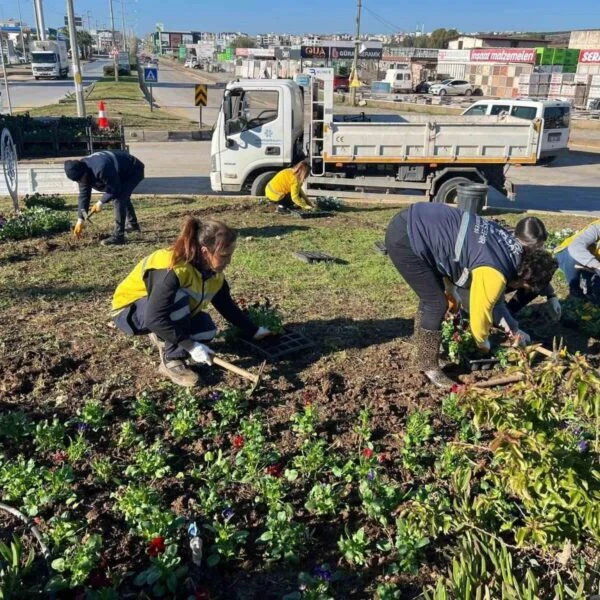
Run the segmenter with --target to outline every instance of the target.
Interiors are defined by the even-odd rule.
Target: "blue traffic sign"
[[[144,82],[147,83],[157,83],[158,81],[158,68],[154,67],[145,67],[144,70]]]

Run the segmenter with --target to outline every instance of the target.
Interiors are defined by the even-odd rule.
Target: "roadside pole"
[[[153,112],[153,87],[154,86],[150,85],[150,111]]]
[[[353,81],[358,79],[357,69],[358,65],[358,59],[360,43],[360,31],[361,9],[361,0],[357,0],[356,30],[355,37],[355,44],[353,62],[351,77]],[[350,104],[355,107],[356,104],[356,87],[350,87]]]
[[[115,82],[119,82],[118,67],[118,54],[115,42],[114,14],[113,11],[113,4],[112,0],[109,1],[111,23],[112,35],[112,50],[113,54],[114,74],[114,78]]]
[[[0,34],[0,52],[2,64],[5,89],[7,99],[9,115],[13,116],[12,115],[12,108],[6,70],[6,66],[4,57],[3,42]],[[7,45],[7,50],[6,55],[8,60],[8,42]]]
[[[199,129],[203,128],[202,127],[202,106],[199,106]]]
[[[75,85],[75,91],[78,116],[81,117],[86,117],[82,83],[79,50],[77,43],[74,15],[73,0],[67,0],[67,12],[70,40],[72,59],[73,77]]]

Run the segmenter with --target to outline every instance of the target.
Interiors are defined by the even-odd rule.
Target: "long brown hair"
[[[230,247],[237,240],[237,232],[221,221],[213,220],[202,221],[189,215],[183,225],[180,233],[171,248],[173,254],[171,264],[171,269],[178,263],[183,262],[203,266],[202,246],[212,253],[218,253]]]
[[[310,172],[310,167],[307,162],[301,161],[295,165],[292,169],[294,175],[299,183],[302,184]]]

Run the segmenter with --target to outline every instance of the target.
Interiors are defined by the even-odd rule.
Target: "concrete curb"
[[[132,129],[125,127],[125,139],[127,143],[146,142],[166,142],[189,141],[209,141],[212,137],[212,129],[207,129],[184,131],[168,131],[154,130]]]

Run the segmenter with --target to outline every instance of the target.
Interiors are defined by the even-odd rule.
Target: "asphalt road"
[[[74,84],[72,78],[60,80],[35,80],[32,75],[26,76],[16,75],[8,79],[11,102],[13,109],[27,109],[56,103],[68,93],[74,91]],[[99,59],[83,65],[83,86],[88,85],[103,76],[103,66],[110,63],[110,60]],[[4,87],[2,84],[2,95],[0,99],[0,112],[6,111],[8,106]]]
[[[153,85],[153,99],[162,108],[174,114],[195,122],[199,122],[199,108],[194,106],[194,89],[197,84],[205,82],[208,86],[208,105],[202,109],[202,121],[205,126],[212,127],[218,115],[223,95],[223,89],[215,86],[213,79],[202,78],[202,71],[194,70],[193,75],[174,68],[164,61],[161,61],[158,74],[159,82]]]

